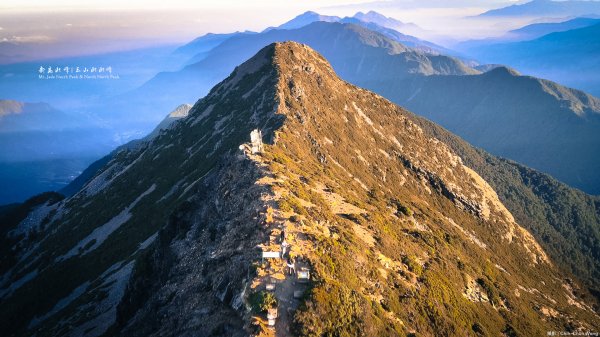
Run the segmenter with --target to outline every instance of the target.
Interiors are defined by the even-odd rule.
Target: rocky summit
[[[598,301],[588,289],[591,282],[577,278],[524,227],[533,231],[552,228],[545,222],[527,221],[528,217],[510,213],[535,197],[521,196],[506,205],[482,175],[503,179],[514,165],[475,150],[443,129],[395,105],[380,96],[340,80],[324,58],[305,45],[287,42],[268,45],[235,70],[183,115],[137,146],[121,148],[77,193],[65,199],[50,193],[20,206],[3,219],[4,247],[12,247],[0,266],[0,327],[3,336],[539,336],[551,331],[599,331]],[[519,191],[527,189],[523,183],[505,180],[504,186]],[[523,169],[523,177],[544,177],[535,171]]]

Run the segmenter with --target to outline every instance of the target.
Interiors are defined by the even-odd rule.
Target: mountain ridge
[[[598,36],[600,29],[600,21],[596,20],[596,23],[577,28],[554,32],[526,41],[500,41],[496,43],[485,44],[477,47],[465,46],[464,52],[482,62],[507,64],[518,69],[524,73],[557,81],[564,85],[586,91],[598,97],[600,93],[597,85],[600,81],[595,74],[599,66],[598,61],[595,56],[600,48],[600,40]]]
[[[286,94],[279,93],[280,100],[278,111],[286,116],[281,128],[272,136],[265,132],[266,139],[272,138],[273,142],[265,146],[269,148],[258,157],[250,154],[245,154],[250,160],[255,161],[263,165],[267,164],[269,170],[264,177],[259,180],[268,186],[272,186],[274,195],[269,197],[279,201],[280,209],[275,209],[274,215],[275,219],[282,217],[284,219],[291,218],[290,213],[301,219],[300,223],[312,222],[315,215],[311,209],[315,206],[310,206],[311,203],[317,202],[318,197],[313,197],[310,191],[306,189],[308,196],[300,197],[302,189],[293,189],[289,191],[288,197],[284,197],[286,192],[277,187],[292,186],[296,186],[294,176],[298,174],[297,169],[301,165],[305,180],[313,181],[310,183],[304,183],[307,189],[311,186],[320,186],[314,179],[323,179],[318,173],[312,171],[315,165],[312,161],[319,162],[326,166],[333,165],[341,168],[348,167],[339,157],[333,158],[326,154],[326,150],[327,144],[336,144],[339,140],[332,135],[326,133],[331,139],[327,138],[321,139],[310,133],[306,134],[304,133],[315,127],[318,129],[329,130],[342,130],[344,128],[334,127],[328,123],[320,123],[318,118],[313,115],[302,107],[303,102],[310,105],[311,99],[320,99],[311,95],[314,89],[308,87],[312,85],[319,88],[328,88],[328,90],[339,91],[337,85],[333,85],[332,81],[329,77],[332,71],[330,67],[321,65],[328,63],[317,55],[307,53],[308,48],[294,43],[275,44],[275,50],[274,59],[280,67],[287,70],[280,70],[279,81],[278,87]],[[367,317],[378,314],[368,311],[363,315],[353,309],[349,308],[343,310],[350,310],[348,314],[365,323],[361,324],[354,323],[343,316],[332,311],[328,311],[325,308],[319,309],[321,305],[327,305],[329,299],[318,297],[324,295],[316,295],[323,292],[327,292],[344,296],[348,296],[343,287],[333,285],[326,280],[330,277],[337,278],[346,273],[341,261],[334,260],[335,267],[342,269],[333,274],[319,264],[319,260],[309,262],[314,272],[317,273],[317,287],[311,291],[313,297],[308,297],[310,298],[306,308],[300,308],[300,313],[296,314],[294,321],[296,325],[296,331],[302,335],[318,335],[329,332],[330,333],[344,331],[355,333],[362,331],[370,331],[370,333],[376,333],[380,327],[375,323],[371,323]],[[291,220],[292,223],[286,221],[285,230],[288,235],[292,235],[296,239],[291,239],[292,249],[291,253],[299,254],[304,258],[308,258],[318,256],[321,260],[323,257],[314,251],[314,247],[309,243],[312,240],[302,239],[302,233],[296,232],[298,225],[294,224],[297,220]],[[455,201],[468,212],[472,212],[478,216],[487,217],[498,211],[503,215],[499,215],[502,219],[507,219],[506,216],[511,217],[508,213],[503,213],[501,205],[498,210],[499,201],[491,201],[488,211],[486,207],[478,206],[478,202],[472,203],[467,199],[462,199],[463,197],[457,195]],[[379,130],[374,121],[365,112],[354,103],[351,107],[344,108],[344,114],[351,114],[351,108],[357,114],[355,118],[357,123],[362,124],[367,133],[373,133],[373,137],[383,137],[382,133],[383,129]],[[433,178],[441,173],[432,167],[428,167],[421,159],[410,159],[406,158],[405,168],[406,167],[426,175],[432,174],[429,179],[441,179],[435,184],[442,184],[436,188],[451,188],[444,193],[448,193],[453,196],[452,187],[443,187],[446,183],[441,181],[445,178]],[[148,311],[146,315],[134,324],[126,333],[130,333],[153,321],[151,317],[153,311]],[[256,325],[260,327],[253,331],[259,335],[269,335],[268,330],[264,325],[267,322],[261,321],[260,314],[254,313],[255,317],[253,318]],[[538,245],[528,248],[529,252],[526,256],[532,256],[534,262],[543,264],[546,260],[545,255],[536,255],[536,251],[542,252]],[[240,296],[235,290],[229,294],[225,291],[224,296],[232,308],[238,308]],[[333,224],[328,224],[329,228],[340,236],[352,235],[352,231],[348,232],[344,229]],[[258,289],[268,281],[268,277],[261,274],[264,268],[258,266]],[[152,299],[150,305],[145,307],[153,307],[161,297],[166,296],[160,294],[171,288],[164,285],[159,291],[159,295]],[[409,133],[413,133],[413,136],[420,132],[417,126],[405,119]],[[355,178],[353,181],[351,190],[357,189],[359,190],[363,189],[364,182]],[[365,240],[369,244],[371,235],[369,230],[363,232],[356,228],[357,233],[361,233],[361,240]],[[284,299],[278,297],[280,305],[279,312],[284,312],[293,305],[284,304]],[[360,96],[365,95],[377,99],[378,96],[369,93],[359,88],[353,87],[357,91],[361,92]],[[351,295],[349,301],[356,301],[354,305],[362,306],[362,300]],[[224,331],[229,334],[236,335],[236,331],[233,326],[229,325]],[[387,329],[387,334],[394,334],[399,332],[398,327],[394,322],[393,330]],[[349,198],[348,191],[339,190],[336,188],[334,193],[344,193],[344,198]],[[177,323],[172,320],[161,320],[161,325],[165,324],[169,325]],[[471,237],[476,246],[481,245],[485,247],[486,244],[482,243],[476,238]],[[440,152],[436,152],[438,156],[448,155],[442,146]],[[412,149],[403,149],[413,155],[420,153]],[[216,287],[219,289],[224,289],[229,288],[232,283],[228,282],[227,287],[223,286]],[[360,154],[366,156],[367,153],[359,151],[358,161],[362,161]],[[356,219],[359,229],[362,224],[360,216]],[[287,281],[278,281],[277,287],[283,286]],[[516,328],[511,325],[510,328],[504,327],[500,328],[505,330],[520,329]],[[355,172],[353,168],[352,173],[346,171],[351,180]],[[168,305],[166,311],[176,310],[172,305]],[[295,143],[294,137],[301,137],[296,140],[304,139],[299,143]],[[275,326],[276,331],[286,327],[277,325]],[[326,213],[328,211],[323,210],[317,213],[320,216],[324,216],[322,212]],[[302,253],[298,253],[296,246],[302,247]],[[487,189],[485,182],[484,184],[477,188]],[[328,241],[322,242],[326,247],[330,247]],[[326,110],[321,110],[319,114],[327,114]],[[455,158],[455,164],[459,165],[460,160]],[[340,211],[332,209],[331,212],[335,214]],[[285,170],[285,176],[288,178],[282,178],[283,170]],[[227,201],[222,207],[229,207]],[[338,320],[342,320],[339,324],[333,323]],[[262,50],[272,48],[272,46],[268,46]],[[310,198],[302,200],[298,201],[298,198]],[[327,218],[331,221],[339,221],[331,218]],[[302,148],[307,155],[302,155]],[[337,240],[335,235],[332,235],[334,241]],[[297,156],[303,157],[301,162]],[[494,198],[490,193],[489,197],[493,200]],[[348,216],[353,216],[350,210]],[[148,333],[147,329],[141,334]],[[286,184],[286,180],[293,180]],[[389,302],[386,306],[393,306]],[[513,233],[507,236],[512,238]],[[274,243],[271,238],[271,247]],[[286,204],[292,205],[291,206],[282,206]],[[344,153],[350,153],[347,151],[341,151]],[[469,175],[468,170],[464,173]],[[302,175],[299,180],[303,181]],[[273,232],[278,233],[276,228]],[[382,259],[388,258],[383,255]],[[419,327],[425,329],[424,325]],[[472,301],[479,301],[477,298]],[[316,316],[320,321],[315,320]],[[517,234],[515,238],[522,234]],[[334,174],[332,177],[339,176]],[[299,133],[298,130],[304,130]],[[364,162],[373,162],[368,160]],[[330,95],[330,99],[334,98]],[[374,131],[366,131],[372,129]],[[301,228],[305,228],[303,224]],[[332,256],[336,256],[334,252]],[[277,296],[281,296],[276,292]],[[323,137],[322,133],[319,134]],[[394,310],[393,313],[397,314]]]
[[[551,33],[565,31],[574,29],[587,27],[600,22],[600,19],[594,18],[580,17],[561,22],[555,23],[540,23],[528,25],[508,32],[510,34],[515,34],[518,36],[526,37],[527,40],[540,37]]]
[[[477,331],[534,333],[564,328],[570,320],[577,329],[594,329],[599,323],[589,303],[591,295],[576,281],[566,282],[531,235],[517,224],[487,183],[451,150],[412,120],[420,119],[379,96],[340,80],[326,60],[307,46],[289,42],[271,44],[246,61],[194,105],[188,116],[140,148],[122,150],[75,195],[57,204],[48,204],[49,220],[39,224],[40,246],[34,236],[23,242],[21,259],[2,280],[26,280],[10,288],[13,293],[0,304],[0,325],[14,331],[27,331],[26,326],[40,334],[59,334],[67,330],[98,335],[107,332],[124,335],[209,334],[235,336],[250,333],[269,335],[264,312],[250,301],[283,269],[283,262],[259,263],[261,250],[278,249],[281,229],[285,229],[294,255],[310,268],[312,286],[295,288],[289,275],[277,282],[275,296],[281,310],[275,329],[284,334],[286,326],[299,335],[356,334],[405,335],[417,331],[434,334],[476,335]],[[253,129],[261,129],[264,139],[263,152],[253,153],[247,138]],[[571,304],[551,301],[553,294],[568,296]],[[301,290],[306,294],[294,303],[290,290]],[[177,172],[167,169],[177,162]],[[441,299],[450,306],[439,307]],[[295,315],[286,317],[288,307]]]

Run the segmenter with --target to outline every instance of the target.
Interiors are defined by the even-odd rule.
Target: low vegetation
[[[261,291],[257,292],[251,294],[248,299],[253,311],[256,313],[265,313],[269,309],[277,307],[277,300],[272,292],[265,291]]]

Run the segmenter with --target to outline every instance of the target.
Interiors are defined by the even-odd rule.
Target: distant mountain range
[[[194,97],[206,94],[210,87],[226,76],[244,57],[249,57],[267,44],[277,41],[295,40],[312,44],[319,44],[326,48],[341,50],[345,47],[350,48],[338,57],[357,60],[354,49],[365,49],[365,45],[377,45],[379,39],[393,42],[388,46],[391,53],[399,53],[406,50],[406,60],[398,61],[406,71],[428,73],[453,73],[457,70],[461,73],[477,72],[465,66],[463,68],[450,66],[446,69],[442,63],[446,62],[450,64],[461,62],[449,57],[432,55],[409,48],[380,34],[372,34],[372,30],[356,25],[344,25],[340,23],[315,22],[307,26],[297,29],[286,30],[282,29],[274,29],[258,34],[237,34],[227,39],[213,49],[200,61],[190,65],[177,72],[162,72],[136,90],[116,97],[109,103],[110,111],[128,111],[132,109],[145,111],[144,118],[158,121],[171,107],[183,102],[193,101]],[[345,31],[353,36],[352,30],[363,36],[362,40],[353,40],[342,37],[336,45],[329,42]],[[411,58],[416,60],[423,59],[426,64],[422,66],[421,62],[411,62]],[[380,72],[385,73],[383,66],[378,66]],[[370,66],[367,61],[364,66]],[[368,47],[365,52],[370,52]],[[347,29],[342,27],[353,27]]]
[[[297,29],[317,21],[326,22],[339,22],[343,20],[352,18],[365,23],[373,23],[383,27],[395,30],[399,32],[405,32],[406,30],[415,31],[421,30],[420,27],[413,23],[405,23],[391,17],[387,17],[375,11],[370,11],[365,13],[361,12],[357,12],[354,16],[344,18],[337,16],[332,16],[322,15],[313,11],[308,11],[299,15],[287,22],[276,27],[272,27],[266,30],[277,28],[282,29]]]
[[[521,28],[509,31],[507,35],[507,39],[530,40],[538,38],[551,33],[559,32],[588,27],[600,23],[600,18],[594,18],[580,17],[561,22],[553,23],[538,23],[525,26]]]
[[[195,63],[202,60],[212,49],[231,37],[243,34],[255,34],[254,32],[247,31],[241,32],[220,34],[208,33],[176,49],[172,54],[184,56],[187,59],[184,65]]]
[[[312,11],[308,11],[304,13],[297,16],[291,20],[280,25],[275,28],[282,29],[296,29],[311,24],[311,23],[320,21],[325,22],[337,22],[342,19],[337,16],[332,16],[322,15]],[[273,27],[266,30],[274,29]]]
[[[553,16],[558,17],[579,16],[589,14],[600,14],[600,1],[591,0],[591,1],[570,0],[564,1],[542,0],[535,0],[522,4],[517,4],[502,8],[488,11],[480,15],[480,17],[507,17],[514,16],[518,17],[522,16],[541,17]]]
[[[346,23],[355,24],[376,32],[380,33],[385,36],[404,45],[420,51],[432,54],[444,54],[451,55],[456,54],[455,52],[446,48],[431,42],[419,39],[413,36],[404,34],[394,29],[383,26],[373,22],[365,22],[355,18],[346,17],[340,20],[341,23]]]
[[[582,24],[582,28],[556,32],[528,41],[496,43],[466,46],[462,51],[472,57],[486,63],[497,63],[506,64],[516,68],[521,72],[551,79],[570,86],[585,90],[600,97],[600,57],[600,20],[586,19],[580,19],[576,21],[570,21],[562,25],[548,25],[532,27],[524,31],[540,31],[550,27],[554,28]]]
[[[404,23],[393,18],[385,16],[374,11],[370,11],[366,13],[358,12],[353,17],[343,17],[322,15],[313,11],[307,11],[284,23],[276,27],[270,27],[264,30],[262,33],[275,29],[283,29],[288,30],[301,28],[315,22],[339,22],[356,24],[379,32],[408,46],[416,48],[421,48],[425,51],[434,52],[451,52],[450,50],[431,42],[422,40],[416,37],[409,35],[409,32],[418,32],[423,30],[413,23]],[[246,31],[233,33],[219,34],[209,33],[194,40],[178,48],[174,53],[180,55],[185,55],[191,59],[186,64],[191,64],[200,61],[207,56],[208,52],[226,40],[234,36],[245,34],[257,34],[254,32]]]
[[[541,23],[530,24],[517,29],[511,30],[502,36],[475,40],[467,40],[453,45],[453,49],[467,55],[476,54],[478,50],[496,44],[517,42],[533,40],[549,34],[559,32],[588,27],[600,23],[600,18],[582,17],[571,19],[559,22]]]
[[[272,43],[238,66],[188,111],[181,107],[182,117],[146,142],[118,151],[69,198],[48,192],[19,205],[0,208],[0,329],[1,335],[154,336],[278,336],[402,336],[419,334],[435,336],[539,336],[551,331],[597,331],[600,327],[597,292],[600,252],[598,199],[574,190],[541,173],[477,150],[441,127],[394,104],[379,95],[341,80],[323,56],[299,42]],[[399,47],[385,40],[386,49],[373,46],[384,41],[356,26],[314,22],[311,29],[325,25],[372,42],[361,50],[403,59]]]
[[[369,11],[365,13],[361,12],[356,13],[353,18],[357,19],[363,22],[374,23],[380,26],[395,30],[407,34],[414,34],[417,32],[421,32],[424,30],[417,25],[411,22],[407,23],[397,20],[391,17],[387,17],[377,12],[373,11]]]

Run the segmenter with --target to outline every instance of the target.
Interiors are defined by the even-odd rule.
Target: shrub
[[[409,270],[418,276],[422,276],[421,275],[423,271],[422,267],[419,263],[414,255],[408,255],[410,256],[405,256],[402,258],[402,262],[407,266]]]
[[[500,302],[500,298],[495,286],[488,280],[487,280],[483,278],[478,278],[476,281],[484,290],[488,296],[489,299],[493,304],[498,305]]]
[[[391,200],[391,204],[396,207],[396,215],[399,216],[403,215],[406,216],[411,217],[414,213],[409,207],[402,204],[399,200],[396,199],[392,199],[394,200]]]
[[[476,334],[485,336],[488,335],[482,325],[476,322],[472,325],[472,329]]]
[[[249,296],[249,302],[253,310],[257,313],[266,312],[268,309],[276,307],[277,303],[277,300],[273,294],[274,293],[264,291],[254,293]]]
[[[367,308],[361,303],[360,296],[355,292],[342,285],[326,285],[328,286],[313,288],[310,299],[302,305],[300,309],[295,316],[295,322],[297,331],[299,335],[315,337],[326,336],[350,336],[359,335],[360,328],[359,323],[359,317],[362,311]]]

